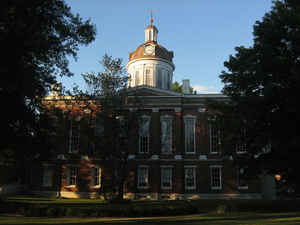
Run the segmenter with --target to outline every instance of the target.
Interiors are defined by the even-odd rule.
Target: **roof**
[[[151,24],[152,25],[149,25],[145,28],[148,29],[155,29],[158,33],[158,30],[155,26]]]
[[[173,58],[173,52],[171,51],[169,51],[161,45],[156,42],[152,41],[147,41],[149,42],[144,43],[137,47],[135,51],[130,53],[129,54],[129,61],[138,59],[147,58],[159,58],[167,60],[171,62],[172,62]],[[150,44],[155,47],[155,49],[154,54],[147,55],[144,53],[145,47],[145,46],[149,45]],[[150,24],[148,27],[151,26]]]

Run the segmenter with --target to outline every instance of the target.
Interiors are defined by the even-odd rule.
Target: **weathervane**
[[[150,21],[150,25],[152,26],[153,21],[153,17],[152,13],[154,13],[158,11],[157,9],[153,9],[155,10],[151,10],[150,13],[151,16]]]

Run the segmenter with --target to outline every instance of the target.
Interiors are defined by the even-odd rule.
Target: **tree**
[[[242,46],[235,48],[236,54],[230,57],[224,64],[228,71],[223,71],[220,76],[224,85],[223,93],[231,98],[232,102],[227,105],[227,115],[223,112],[223,118],[228,117],[229,112],[231,115],[231,121],[239,121],[226,128],[234,133],[227,132],[228,142],[233,142],[233,138],[240,134],[241,126],[246,129],[247,137],[245,140],[247,144],[248,158],[248,162],[255,162],[263,171],[271,173],[281,173],[282,179],[294,185],[298,182],[300,177],[298,171],[300,170],[298,159],[300,155],[299,149],[300,145],[299,141],[300,137],[296,130],[300,116],[297,93],[300,86],[299,80],[300,66],[300,5],[299,1],[291,0],[284,0],[282,1],[275,1],[271,11],[265,14],[262,21],[257,21],[254,27],[254,42],[253,46],[247,48]]]
[[[104,164],[104,167],[109,168],[113,179],[104,181],[101,190],[106,195],[108,191],[114,195],[117,194],[117,199],[123,199],[123,192],[125,180],[127,175],[127,165],[130,147],[130,139],[137,137],[138,120],[137,112],[128,113],[128,106],[138,108],[138,101],[134,95],[129,94],[127,86],[128,78],[126,71],[122,64],[121,58],[113,59],[111,56],[105,55],[100,63],[103,65],[104,72],[88,73],[82,75],[87,85],[87,91],[82,91],[76,86],[73,90],[72,95],[82,107],[80,111],[88,111],[95,119],[95,135],[89,135],[89,142],[94,143],[94,156],[98,156]]]
[[[178,83],[176,80],[173,84],[171,89],[176,92],[181,93],[183,92],[183,85]],[[189,86],[190,92],[191,93],[193,93],[193,87]]]
[[[57,75],[64,76],[71,76],[72,74],[68,68],[68,56],[76,57],[80,45],[86,45],[95,39],[95,27],[91,24],[89,20],[83,21],[79,15],[73,15],[70,9],[63,0],[12,0],[0,2],[0,42],[2,55],[0,65],[0,101],[3,106],[1,111],[2,115],[0,120],[2,132],[6,137],[1,139],[0,148],[1,158],[14,156],[22,163],[25,156],[30,157],[37,154],[33,149],[37,150],[42,148],[34,148],[33,141],[37,144],[41,128],[41,101],[48,91],[51,85],[55,83]]]

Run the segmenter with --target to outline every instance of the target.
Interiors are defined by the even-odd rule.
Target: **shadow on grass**
[[[181,224],[186,225],[205,225],[220,224],[224,225],[235,224],[278,224],[293,225],[300,224],[300,218],[299,213],[255,214],[252,215],[248,213],[249,214],[231,215],[220,216],[218,215],[204,215],[178,216],[174,217],[140,218],[23,218],[9,218],[9,216],[0,218],[0,224],[15,224],[13,225],[22,224],[32,225],[41,224],[48,225],[52,224],[85,225],[97,225],[101,224],[110,225],[120,224],[125,225],[133,225],[137,224],[141,225],[145,224],[172,225],[177,225]]]

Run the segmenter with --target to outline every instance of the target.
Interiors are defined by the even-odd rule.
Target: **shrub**
[[[216,209],[216,213],[219,215],[224,215],[225,214],[227,210],[227,206],[224,204],[220,204],[222,205],[218,205]]]
[[[24,214],[24,216],[31,217],[39,217],[43,215],[42,210],[39,204],[31,204],[33,205],[29,205],[29,207],[25,209]]]
[[[79,209],[70,207],[66,209],[65,212],[65,216],[69,217],[78,216],[78,210]]]
[[[46,216],[49,217],[53,217],[57,216],[57,209],[52,207],[51,208],[47,208],[46,212]]]

